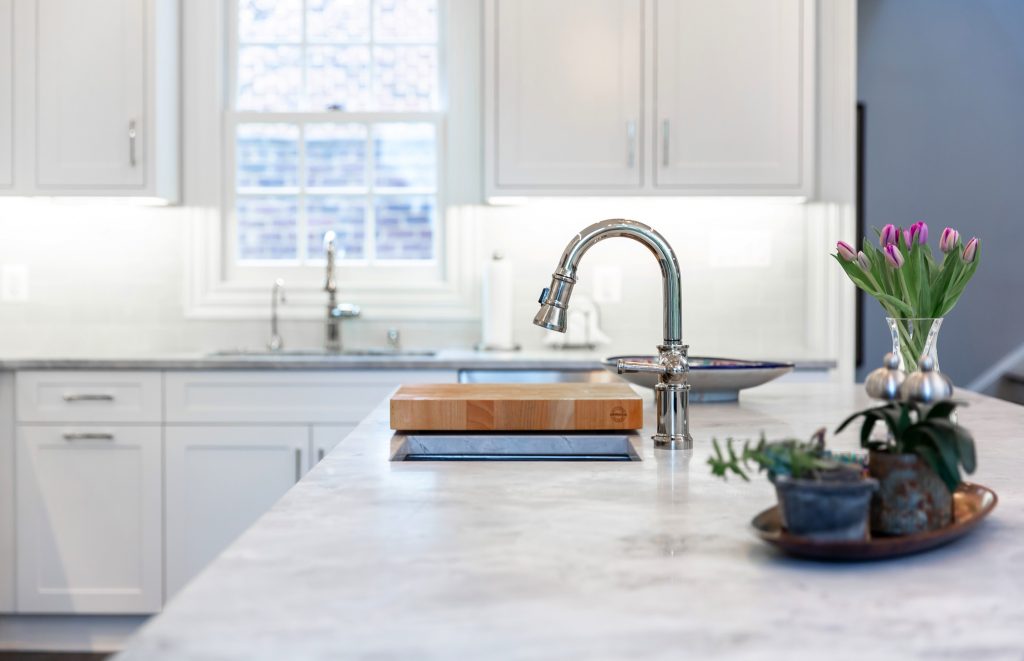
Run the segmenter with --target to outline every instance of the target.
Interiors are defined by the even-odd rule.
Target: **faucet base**
[[[667,434],[659,434],[652,436],[654,442],[654,446],[659,449],[680,450],[693,450],[693,438],[688,434],[683,435]]]

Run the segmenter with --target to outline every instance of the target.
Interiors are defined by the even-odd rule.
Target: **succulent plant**
[[[788,439],[768,442],[763,433],[758,443],[753,445],[746,440],[738,454],[734,438],[727,439],[724,453],[717,439],[713,439],[713,455],[707,459],[713,475],[726,478],[730,472],[737,475],[747,482],[750,478],[747,473],[754,464],[759,472],[766,472],[769,479],[774,481],[776,477],[785,476],[801,479],[818,480],[841,473],[859,474],[859,468],[852,467],[849,462],[834,458],[825,448],[825,429],[820,429],[807,441]]]
[[[854,420],[862,417],[864,421],[860,433],[861,446],[873,451],[901,454],[911,453],[917,455],[929,465],[942,480],[951,493],[962,483],[960,469],[969,474],[974,472],[976,465],[976,456],[974,440],[969,431],[954,422],[953,414],[957,407],[967,403],[951,400],[942,400],[930,406],[911,401],[898,401],[860,411],[847,418],[837,429],[836,433],[840,432]],[[886,425],[890,435],[885,439],[872,439],[871,434],[879,420]]]

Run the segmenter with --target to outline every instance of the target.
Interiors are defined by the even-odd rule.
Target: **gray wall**
[[[934,238],[946,225],[958,228],[965,240],[975,234],[981,239],[983,261],[965,293],[944,324],[938,345],[942,370],[963,386],[1024,342],[1024,188],[1024,3],[1019,0],[858,0],[858,96],[866,106],[865,218],[868,229],[891,222],[904,227],[919,219],[927,221]],[[859,376],[877,365],[890,344],[880,307],[868,298],[864,315],[865,365]]]

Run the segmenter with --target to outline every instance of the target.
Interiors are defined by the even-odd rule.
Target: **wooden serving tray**
[[[391,399],[390,406],[391,429],[407,431],[580,431],[640,429],[643,425],[642,400],[628,385],[619,383],[559,383],[555,384],[422,384],[401,386]]]
[[[777,505],[756,515],[752,522],[756,534],[763,540],[790,555],[821,560],[842,561],[860,561],[890,558],[926,551],[949,543],[969,533],[994,509],[998,501],[996,493],[987,487],[971,483],[962,483],[953,495],[954,516],[951,525],[938,530],[902,536],[875,537],[860,541],[838,542],[822,542],[789,534],[781,525],[781,518]]]

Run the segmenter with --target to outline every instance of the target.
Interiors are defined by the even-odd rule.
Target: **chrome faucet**
[[[327,264],[326,271],[326,281],[324,287],[329,296],[327,311],[325,333],[325,348],[329,351],[340,352],[342,348],[341,327],[341,320],[345,318],[355,318],[360,316],[360,308],[356,305],[345,303],[339,304],[336,297],[337,285],[335,272],[336,250],[336,233],[332,231],[327,231],[324,237],[324,246]]]
[[[267,346],[268,350],[273,352],[280,351],[284,345],[283,339],[279,333],[278,322],[278,308],[279,304],[286,303],[284,288],[284,281],[279,278],[274,281],[272,289],[271,308],[271,336]]]
[[[539,300],[541,307],[534,319],[534,325],[565,333],[568,304],[575,284],[578,265],[584,254],[599,241],[613,237],[624,237],[638,241],[648,248],[658,260],[663,278],[664,341],[658,346],[659,358],[657,363],[620,360],[617,367],[619,373],[634,372],[654,372],[661,375],[656,387],[657,431],[653,438],[655,446],[674,449],[692,449],[692,441],[688,420],[688,346],[682,343],[681,316],[681,280],[678,262],[674,252],[664,237],[650,227],[637,221],[621,219],[609,219],[590,225],[571,240],[561,256],[558,269],[553,274],[550,287],[543,290]]]

